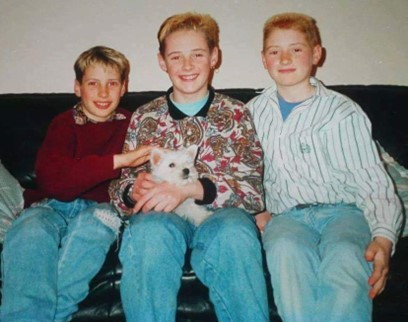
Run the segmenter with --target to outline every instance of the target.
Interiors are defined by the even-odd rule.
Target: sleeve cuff
[[[205,205],[213,203],[216,198],[217,194],[216,184],[215,186],[214,182],[207,178],[200,178],[199,180],[203,187],[204,194],[203,196],[203,200],[195,200],[195,203],[199,205]]]
[[[123,203],[124,203],[126,207],[130,208],[134,208],[134,207],[136,203],[129,195],[129,193],[133,188],[133,184],[129,184],[124,190],[122,197]]]

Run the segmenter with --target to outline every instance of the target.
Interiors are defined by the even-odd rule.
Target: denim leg
[[[243,210],[234,208],[218,210],[198,227],[193,240],[191,263],[198,278],[209,288],[210,298],[214,305],[219,322],[229,321],[256,322],[269,321],[268,306],[266,288],[259,237],[253,218]]]
[[[320,247],[321,261],[318,277],[319,281],[318,288],[318,304],[316,308],[315,321],[331,321],[335,322],[352,321],[371,321],[372,317],[372,301],[369,297],[369,288],[368,279],[372,269],[372,264],[365,261],[364,254],[366,249],[371,240],[371,234],[367,223],[363,215],[362,211],[353,206],[344,206],[336,207],[337,216],[329,222],[322,232]]]
[[[104,262],[110,247],[117,237],[121,225],[121,221],[112,205],[105,203],[92,205],[81,211],[73,218],[70,221],[65,235],[62,239],[58,265],[58,294],[57,307],[55,317],[55,321],[69,321],[78,308],[78,303],[84,299],[89,291],[89,284],[92,278],[97,274]]]
[[[267,226],[263,237],[269,271],[270,270],[275,301],[280,315],[285,322],[298,321],[371,321],[372,303],[368,296],[369,287],[368,278],[371,272],[371,264],[365,261],[364,252],[370,241],[371,237],[369,228],[361,211],[353,205],[338,204],[313,207],[304,210],[287,212],[273,218]]]
[[[3,295],[0,321],[4,322],[53,321],[54,317],[57,299],[57,274],[58,252],[61,232],[66,228],[66,222],[62,216],[46,205],[27,209],[14,223],[6,235],[2,257]]]
[[[266,227],[263,236],[263,243],[266,255],[267,265],[271,276],[274,298],[280,317],[286,322],[309,322],[313,320],[313,313],[316,302],[317,271],[320,262],[318,251],[319,234],[305,224],[285,215],[280,215],[273,218]]]
[[[167,213],[151,213],[147,214],[132,215],[129,224],[125,229],[120,252],[120,258],[123,268],[120,292],[127,322],[175,321],[177,305],[177,294],[181,284],[182,270],[185,260],[186,250],[192,238],[194,227],[189,223],[175,214]]]

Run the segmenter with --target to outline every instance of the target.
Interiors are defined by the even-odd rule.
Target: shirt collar
[[[166,94],[166,98],[168,106],[170,116],[174,119],[176,120],[180,120],[190,116],[185,114],[176,107],[172,102],[170,98],[170,94],[174,91],[172,86],[167,92]],[[209,109],[214,99],[215,95],[214,89],[211,87],[209,87],[209,95],[208,99],[206,103],[203,107],[195,116],[197,116],[206,117]]]
[[[80,125],[84,125],[88,123],[93,123],[95,124],[99,123],[101,123],[91,119],[83,112],[82,105],[80,102],[73,107],[73,115],[75,124]],[[126,119],[126,116],[122,113],[118,112],[115,110],[113,114],[106,121],[106,122],[110,122],[116,120],[122,120]]]
[[[314,77],[310,77],[310,84],[316,88],[316,91],[315,96],[319,96],[323,97],[329,95],[329,91],[328,90],[318,79]],[[276,84],[273,80],[271,86],[267,88],[265,88],[262,92],[262,94],[265,94],[269,96],[273,95],[277,95],[277,88]]]

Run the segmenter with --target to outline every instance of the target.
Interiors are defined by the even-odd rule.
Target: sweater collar
[[[166,98],[168,106],[170,116],[174,119],[176,120],[180,120],[190,116],[185,114],[176,107],[172,102],[170,98],[170,94],[174,91],[172,86],[166,93]],[[211,87],[209,87],[209,94],[208,99],[204,106],[202,108],[195,116],[196,117],[197,116],[206,117],[208,113],[208,111],[214,99],[215,95],[214,89]]]

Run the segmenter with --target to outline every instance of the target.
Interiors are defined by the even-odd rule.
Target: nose
[[[98,95],[101,97],[107,97],[108,95],[108,90],[107,86],[101,85],[100,85],[98,89]]]
[[[190,172],[191,171],[187,168],[184,168],[183,171],[184,176],[188,176]]]
[[[284,52],[281,54],[280,61],[283,64],[287,64],[291,63],[292,59],[291,54],[288,52]]]
[[[185,57],[183,60],[183,69],[191,69],[192,67],[192,58],[190,57]]]

